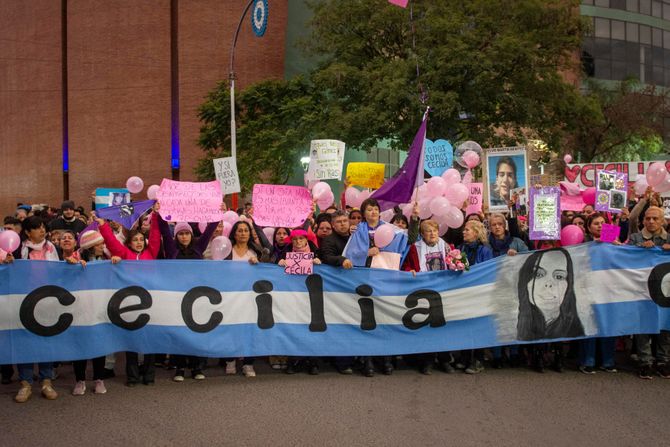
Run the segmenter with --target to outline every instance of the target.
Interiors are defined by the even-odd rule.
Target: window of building
[[[652,31],[652,44],[655,46],[663,48],[663,34],[661,29],[657,28],[653,28]]]
[[[626,40],[625,29],[625,22],[616,20],[611,20],[611,39]]]
[[[652,43],[651,40],[651,30],[650,26],[640,25],[639,29],[640,43],[646,44],[650,45]]]
[[[652,16],[657,17],[662,17],[662,3],[659,1],[653,1],[652,4]]]
[[[629,42],[639,42],[639,28],[638,24],[634,23],[626,22],[626,40]]]
[[[609,8],[610,6],[610,1],[608,0],[595,0],[595,6],[603,7],[605,8]]]
[[[651,15],[651,0],[639,0],[639,10],[640,14],[649,15]]]
[[[633,12],[637,12],[639,11],[638,4],[638,0],[626,0],[626,10],[629,11]]]
[[[670,20],[670,3],[665,2],[663,6],[663,19],[666,20]]]
[[[663,47],[666,49],[670,49],[670,31],[663,31]]]
[[[598,38],[605,38],[610,39],[610,21],[607,19],[599,18],[595,18],[595,36]]]
[[[610,0],[610,8],[612,9],[616,9],[625,10],[626,8],[626,0]]]

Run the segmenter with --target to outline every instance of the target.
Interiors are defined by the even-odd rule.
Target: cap
[[[105,241],[102,236],[98,231],[92,230],[88,230],[81,234],[79,242],[81,250],[85,250],[101,243]]]
[[[68,200],[66,201],[64,201],[61,205],[61,210],[70,209],[74,210],[75,208],[75,206],[74,201]]]
[[[187,231],[193,234],[193,230],[192,228],[188,223],[184,222],[180,222],[175,225],[174,232],[175,237],[179,232]]]

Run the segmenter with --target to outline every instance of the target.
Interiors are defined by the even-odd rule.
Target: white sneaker
[[[256,374],[253,365],[243,365],[242,370],[243,373],[245,377],[256,377]]]
[[[194,381],[195,380],[203,380],[207,377],[202,373],[198,373],[193,376]]]
[[[77,381],[75,386],[72,392],[72,395],[76,396],[80,396],[85,395],[86,390],[86,386],[85,381]]]
[[[234,375],[237,373],[236,366],[236,360],[232,360],[234,361],[228,361],[226,362],[225,373],[227,375]]]
[[[106,394],[107,390],[106,388],[103,380],[95,380],[95,384],[94,393],[97,394]]]

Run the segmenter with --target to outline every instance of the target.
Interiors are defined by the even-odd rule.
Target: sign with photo
[[[491,148],[486,150],[487,193],[488,197],[487,203],[490,212],[503,211],[508,211],[508,204],[511,198],[513,190],[523,188],[528,192],[528,178],[526,170],[527,164],[527,152],[525,147],[507,147],[505,148]]]
[[[599,170],[596,176],[596,193],[595,210],[616,213],[620,213],[622,208],[626,207],[627,202],[628,180],[628,176],[626,173],[615,171]]]

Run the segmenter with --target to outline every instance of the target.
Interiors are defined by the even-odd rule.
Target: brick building
[[[60,204],[65,195],[88,208],[90,192],[96,187],[122,187],[129,175],[141,176],[147,186],[176,175],[182,180],[194,180],[193,169],[202,153],[196,143],[200,126],[196,112],[207,93],[228,76],[231,41],[247,0],[0,0],[0,191],[0,209],[4,215],[12,213],[17,202]],[[288,1],[271,1],[267,31],[261,39],[253,36],[250,14],[244,18],[235,55],[236,88],[240,90],[250,83],[269,78],[283,78]]]

